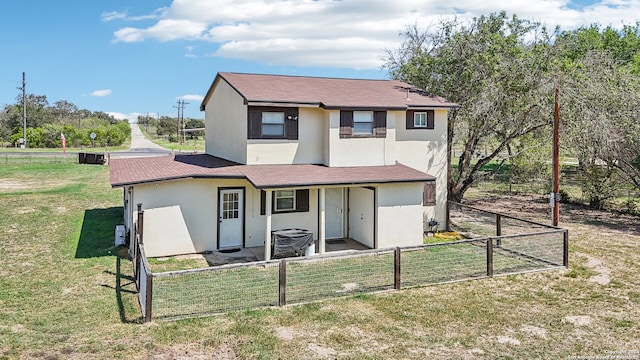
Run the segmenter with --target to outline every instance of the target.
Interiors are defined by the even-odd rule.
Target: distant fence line
[[[5,153],[0,153],[0,165],[39,164],[44,164],[48,163],[52,164],[59,163],[61,164],[78,163],[78,152],[56,153],[23,152],[7,152]]]
[[[363,293],[397,290],[426,285],[568,267],[568,230],[516,218],[507,215],[494,213],[455,203],[450,203],[451,228],[481,237],[451,242],[385,249],[376,249],[343,253],[224,265],[206,268],[153,273],[144,254],[143,233],[134,230],[132,256],[139,301],[145,321],[203,316],[237,310],[302,303]],[[144,211],[140,211],[137,223],[143,228]]]

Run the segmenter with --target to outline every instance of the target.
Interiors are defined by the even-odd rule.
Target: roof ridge
[[[316,79],[343,80],[364,81],[394,82],[393,81],[402,83],[413,86],[396,79],[374,79],[360,78],[340,77],[330,76],[332,77],[323,76],[301,75],[287,75],[279,74],[257,73],[231,72],[217,72],[221,75],[225,74],[240,75],[260,76],[281,77],[299,78]]]

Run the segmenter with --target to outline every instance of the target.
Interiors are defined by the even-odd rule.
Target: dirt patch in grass
[[[23,190],[34,190],[32,189],[41,190],[46,188],[50,188],[62,185],[64,184],[64,182],[49,180],[40,181],[28,180],[1,179],[0,179],[0,192],[7,192]]]

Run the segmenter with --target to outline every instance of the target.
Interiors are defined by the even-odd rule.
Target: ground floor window
[[[295,190],[278,190],[274,192],[275,198],[275,205],[274,209],[276,212],[281,211],[291,211],[295,210]]]

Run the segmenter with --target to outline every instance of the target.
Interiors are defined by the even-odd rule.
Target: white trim
[[[281,190],[275,190],[274,195],[275,200],[274,207],[274,212],[280,212],[293,211],[297,210],[296,205],[296,190],[290,189],[286,189]],[[289,208],[279,208],[278,198],[291,198],[292,200],[292,206]],[[292,194],[291,196],[280,196],[278,195],[285,191],[293,193]]]
[[[353,111],[353,135],[361,135],[365,134],[370,135],[374,133],[374,111]],[[371,130],[366,132],[356,131],[356,125],[357,123],[362,124],[371,124]],[[357,118],[366,116],[368,120],[363,122],[362,119]]]
[[[271,211],[272,203],[272,190],[266,190],[265,209],[265,236],[264,247],[265,245],[264,251],[265,261],[271,260],[271,242],[272,220],[272,215]]]
[[[326,245],[326,232],[325,230],[326,222],[325,199],[326,201],[325,192],[325,188],[319,188],[319,221],[318,232],[319,254],[325,254]]]
[[[414,112],[414,117],[413,122],[414,128],[425,128],[427,127],[428,117],[427,112]],[[416,116],[419,115],[423,115],[424,117],[424,124],[417,124],[416,121]]]

